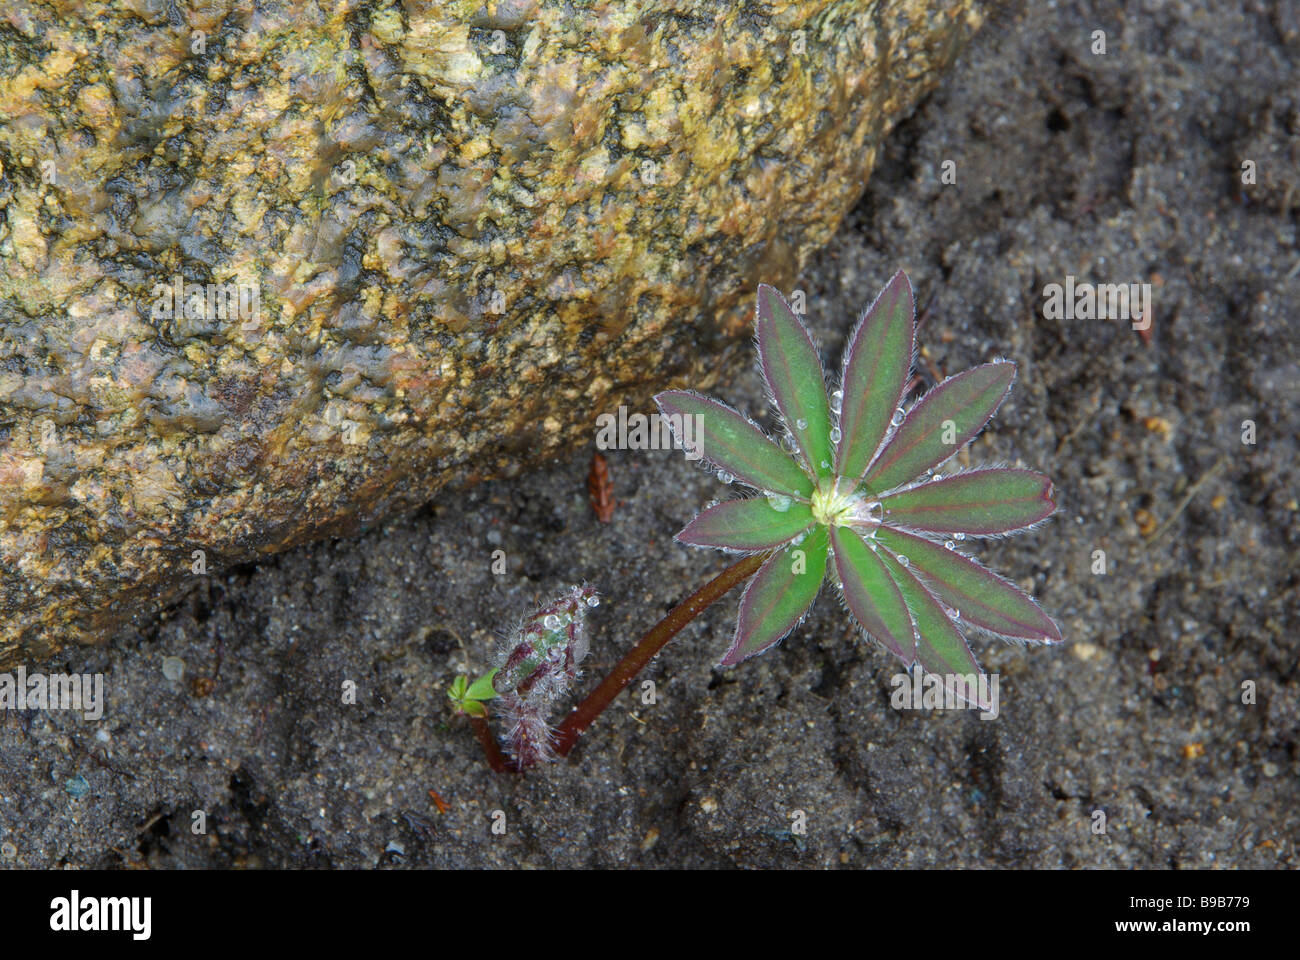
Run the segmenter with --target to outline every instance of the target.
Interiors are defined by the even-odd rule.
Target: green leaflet
[[[699,416],[701,425],[700,452],[704,459],[743,482],[758,489],[807,499],[813,491],[813,482],[800,468],[793,459],[774,444],[755,426],[733,409],[717,401],[684,391],[667,391],[654,398],[666,417]]]
[[[979,677],[982,673],[962,635],[940,604],[908,568],[886,550],[881,549],[877,555],[882,557],[888,570],[909,608],[916,631],[916,660],[927,673],[944,676],[946,688],[956,689],[955,677]],[[987,709],[990,705],[981,703],[981,707]]]
[[[744,551],[766,550],[786,543],[811,526],[813,522],[811,507],[802,501],[784,498],[785,510],[776,510],[770,497],[758,497],[720,503],[700,513],[675,538],[682,543]]]
[[[964,533],[976,535],[996,535],[1020,529],[1045,519],[1055,511],[1052,483],[1045,475],[1028,470],[994,468],[963,473],[929,483],[883,498],[881,502],[886,522],[893,526],[938,533]]]
[[[721,666],[730,666],[766,650],[786,636],[797,624],[815,600],[825,574],[828,549],[827,529],[817,525],[802,542],[777,551],[767,560],[747,586],[741,600],[737,630],[732,644],[720,662]]]
[[[914,303],[911,287],[906,276],[900,270],[881,292],[868,310],[851,336],[846,350],[843,371],[843,394],[840,421],[841,432],[836,461],[838,475],[856,479],[863,475],[889,427],[891,419],[901,400],[911,366],[914,347]]]
[[[882,450],[863,480],[869,489],[879,494],[918,478],[928,469],[948,459],[983,428],[1007,394],[1015,374],[1015,364],[1008,362],[995,362],[971,369],[948,379],[932,390],[913,407],[897,431]]]
[[[932,593],[951,609],[959,611],[962,620],[999,635],[1034,642],[1056,643],[1062,640],[1059,629],[1031,598],[1017,587],[967,557],[927,540],[898,531],[881,528],[877,533],[877,539],[887,551],[908,556],[911,569],[921,578]]]
[[[781,414],[804,456],[811,471],[819,477],[831,477],[834,460],[830,432],[832,426],[821,362],[808,330],[775,288],[761,283],[757,296],[756,329],[760,370]]]
[[[845,527],[836,527],[831,530],[832,553],[846,604],[862,628],[910,666],[914,659],[911,617],[902,595],[888,573],[882,561],[859,534]]]

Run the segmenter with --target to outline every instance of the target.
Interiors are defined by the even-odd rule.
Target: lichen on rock
[[[147,0],[111,7],[15,0],[0,17],[0,322],[0,663],[44,657],[69,640],[95,640],[175,594],[187,578],[320,536],[343,533],[429,499],[439,488],[517,469],[590,436],[595,415],[677,382],[707,387],[744,333],[755,283],[788,284],[856,199],[888,127],[926,90],[984,15],[976,0],[742,0],[572,4],[549,0],[317,4],[216,0],[187,9]]]

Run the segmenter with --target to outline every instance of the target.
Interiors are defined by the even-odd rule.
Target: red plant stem
[[[503,773],[508,772],[509,768],[505,759],[487,721],[486,716],[477,716],[469,715],[469,719],[482,746],[487,760],[492,770],[497,773]]]
[[[565,720],[557,729],[555,749],[560,756],[567,755],[583,732],[612,702],[668,642],[698,615],[736,586],[750,578],[767,558],[769,554],[758,554],[745,557],[728,567],[712,580],[679,604],[643,636],[637,644]]]

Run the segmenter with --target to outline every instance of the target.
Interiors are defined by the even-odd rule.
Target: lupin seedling
[[[764,284],[758,288],[756,326],[759,368],[772,405],[784,423],[785,445],[772,441],[755,423],[719,401],[681,390],[656,396],[660,409],[674,428],[694,416],[703,427],[693,446],[724,483],[751,487],[755,494],[706,507],[676,537],[678,542],[742,556],[658,623],[554,732],[530,714],[549,708],[577,677],[573,669],[586,652],[586,638],[559,614],[580,604],[578,587],[531,619],[506,653],[495,683],[511,728],[505,739],[520,768],[567,753],[581,733],[682,627],[735,586],[747,581],[733,639],[718,665],[730,666],[771,649],[802,622],[825,582],[831,582],[862,632],[912,669],[939,676],[958,698],[987,687],[953,680],[983,676],[965,637],[971,630],[1025,644],[1060,644],[1061,630],[1022,589],[990,571],[960,549],[971,538],[996,537],[1031,529],[1055,512],[1051,480],[1035,471],[994,467],[949,470],[944,466],[984,428],[1009,392],[1017,366],[997,359],[944,380],[911,406],[905,405],[915,354],[915,308],[911,284],[901,270],[880,293],[849,337],[837,388],[830,392],[811,334],[778,291]]]
[[[447,692],[455,712],[474,717],[485,718],[487,714],[486,702],[498,696],[492,682],[498,670],[494,668],[486,674],[478,678],[471,684],[466,676],[458,675]]]

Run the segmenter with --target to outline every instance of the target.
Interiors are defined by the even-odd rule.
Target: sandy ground
[[[812,325],[831,363],[861,310],[897,267],[908,269],[927,313],[919,335],[935,374],[947,375],[1001,354],[1021,364],[1015,392],[970,454],[1043,469],[1055,479],[1062,510],[1046,527],[975,552],[1034,592],[1065,629],[1067,646],[1029,650],[978,639],[976,652],[1001,678],[1001,716],[891,709],[891,658],[862,641],[828,595],[801,629],[774,651],[735,670],[713,670],[734,625],[735,597],[710,610],[649,668],[659,702],[620,698],[566,763],[518,779],[490,775],[469,730],[445,710],[445,688],[461,666],[483,667],[497,630],[570,582],[589,580],[601,590],[588,683],[671,605],[722,566],[722,557],[674,545],[671,534],[726,487],[670,452],[610,453],[619,506],[611,524],[598,524],[585,500],[588,448],[532,474],[441,497],[422,511],[350,540],[325,543],[199,581],[187,601],[100,649],[72,651],[36,670],[105,673],[109,705],[98,724],[59,713],[11,714],[0,728],[0,863],[10,866],[795,866],[1296,867],[1299,829],[1297,664],[1297,311],[1300,288],[1300,16],[1294,3],[1060,2],[1021,6],[990,23],[942,85],[895,134],[860,205],[803,280]],[[1149,343],[1125,321],[1044,318],[1044,287],[1067,280],[1153,284]],[[740,368],[717,394],[768,417],[754,371]],[[163,675],[165,656],[185,661],[181,680]],[[1106,31],[1106,55],[1091,53],[1094,30]],[[191,832],[193,810],[205,810],[207,833]],[[506,551],[506,575],[489,569],[496,549]],[[359,690],[354,706],[341,702],[347,680]],[[1255,444],[1242,443],[1244,420],[1255,423]],[[505,834],[490,832],[496,810],[505,813]],[[940,181],[950,159],[957,183]]]

